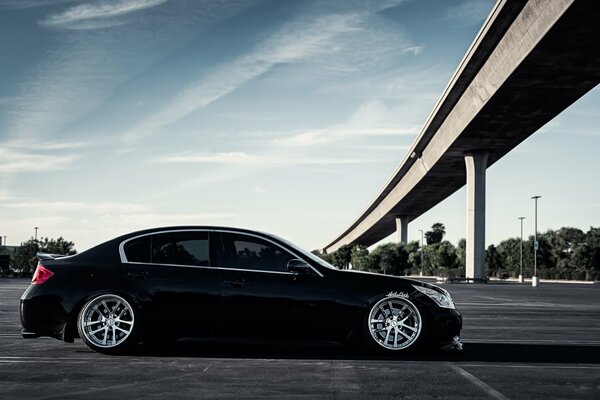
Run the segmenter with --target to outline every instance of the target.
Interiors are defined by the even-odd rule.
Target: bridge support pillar
[[[467,223],[466,246],[466,278],[471,281],[476,282],[481,282],[485,277],[485,183],[488,154],[485,152],[473,152],[465,155],[466,171],[467,180],[466,184],[467,188]]]
[[[410,221],[410,216],[406,215],[401,215],[397,217],[396,218],[397,238],[397,242],[406,244],[407,243],[408,233],[408,224]]]

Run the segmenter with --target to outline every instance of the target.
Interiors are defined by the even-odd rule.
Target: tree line
[[[364,246],[360,245],[351,246],[345,245],[332,254],[325,254],[318,251],[313,252],[340,269],[351,269],[394,275],[429,275],[452,278],[465,277],[465,269],[466,240],[462,239],[455,245],[443,239],[446,232],[443,224],[437,222],[425,235],[427,245],[422,247],[417,240],[406,243],[388,243],[380,245],[370,251]],[[537,256],[538,276],[543,279],[600,280],[600,228],[592,227],[586,232],[576,228],[564,227],[557,230],[549,230],[538,235],[538,252]],[[521,238],[509,238],[496,245],[490,245],[486,250],[486,276],[499,278],[518,277],[521,271]],[[528,277],[533,275],[534,239],[533,235],[523,241],[523,276]]]
[[[466,240],[462,239],[455,245],[444,239],[446,231],[443,223],[436,223],[424,234],[427,245],[422,247],[417,240],[406,243],[388,243],[380,245],[370,251],[364,246],[360,245],[353,246],[345,245],[335,252],[328,254],[315,251],[313,252],[331,264],[341,269],[351,269],[394,275],[427,275],[454,278],[465,277]],[[564,227],[557,230],[549,230],[538,235],[538,276],[543,279],[600,280],[600,228],[592,227],[586,232],[576,228]],[[0,255],[9,255],[11,269],[25,275],[32,273],[37,265],[37,252],[68,255],[76,254],[74,243],[59,236],[58,239],[40,238],[27,240],[10,253],[7,248],[0,246]],[[516,277],[520,274],[521,246],[521,238],[509,238],[496,245],[490,245],[486,250],[486,276],[502,278]],[[533,235],[522,241],[523,255],[523,276],[528,277],[533,275],[534,239]]]
[[[76,254],[75,246],[73,242],[60,237],[58,239],[42,238],[38,239],[32,238],[22,244],[13,251],[9,251],[6,247],[0,246],[0,255],[8,255],[10,258],[10,269],[18,274],[26,276],[32,274],[38,262],[37,253],[43,253],[67,255],[72,255]],[[0,273],[8,274],[8,271],[0,271]]]

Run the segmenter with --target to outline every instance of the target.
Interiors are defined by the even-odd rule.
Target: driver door
[[[248,234],[228,232],[215,233],[215,246],[216,260],[219,272],[219,284],[221,295],[221,323],[222,335],[226,337],[240,338],[293,340],[297,341],[330,339],[333,337],[331,323],[333,314],[334,300],[330,289],[324,278],[316,273],[294,274],[287,271],[287,264],[290,260],[299,258],[279,245],[265,238]]]

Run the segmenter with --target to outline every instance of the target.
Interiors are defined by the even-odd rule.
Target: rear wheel
[[[420,339],[423,326],[423,320],[419,311],[415,305],[408,299],[397,297],[386,297],[377,302],[371,309],[370,313],[367,316],[366,325],[368,332],[366,340],[373,348],[389,352],[406,350],[410,348],[415,348]]]
[[[138,319],[134,307],[124,298],[114,294],[103,294],[95,297],[88,301],[83,307],[79,315],[77,324],[80,337],[91,348],[96,351],[106,353],[118,353],[136,342],[136,338]]]

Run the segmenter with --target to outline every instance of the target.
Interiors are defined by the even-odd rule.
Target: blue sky
[[[322,248],[344,230],[366,207],[405,154],[494,4],[491,0],[364,1],[160,0],[0,0],[0,233],[11,245],[29,239],[38,225],[39,235],[72,239],[80,251],[120,234],[149,227],[184,224],[213,224],[251,228],[279,234],[307,248]],[[543,195],[539,205],[539,230],[570,225],[584,229],[600,225],[600,193],[595,177],[600,168],[597,112],[600,94],[596,88],[487,171],[487,241],[492,244],[519,233],[519,216],[526,216],[525,233],[533,233],[533,194]],[[465,236],[465,193],[463,189],[409,225],[409,239],[420,239],[419,231],[439,221],[446,225],[448,239],[454,242]]]

